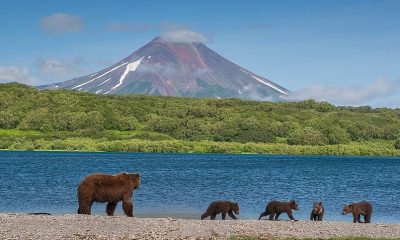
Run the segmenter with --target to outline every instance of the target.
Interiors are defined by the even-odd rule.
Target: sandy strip
[[[343,236],[359,236],[400,238],[400,224],[355,224],[347,222],[317,222],[301,221],[297,222],[283,221],[278,222],[251,220],[228,220],[224,221],[171,219],[165,218],[130,218],[122,216],[110,217],[103,216],[69,215],[54,216],[13,214],[0,214],[0,239],[226,239],[233,236],[258,236],[265,239],[293,237],[302,237],[325,238]]]

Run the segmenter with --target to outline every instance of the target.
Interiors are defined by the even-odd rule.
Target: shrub
[[[400,138],[396,140],[394,144],[394,146],[396,149],[400,149]]]

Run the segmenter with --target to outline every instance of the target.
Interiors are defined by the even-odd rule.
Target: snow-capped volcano
[[[210,49],[205,44],[198,42],[174,42],[162,37],[158,37],[153,40],[121,61],[110,67],[89,75],[62,82],[41,86],[40,89],[50,89],[65,88],[99,94],[140,94],[174,96],[206,97],[223,98],[237,98],[259,100],[283,100],[289,91],[283,87],[267,79],[253,73],[231,62]]]

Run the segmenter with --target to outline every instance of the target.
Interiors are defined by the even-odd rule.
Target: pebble
[[[225,239],[235,236],[257,236],[264,239],[293,237],[300,238],[312,238],[325,239],[334,237],[364,236],[369,237],[398,238],[400,234],[400,224],[356,224],[349,222],[318,222],[302,221],[296,222],[282,221],[234,220],[217,221],[205,220],[193,220],[158,218],[130,218],[123,216],[110,217],[104,216],[73,215],[47,216],[41,216],[18,214],[0,214],[0,239],[74,239],[78,240],[129,239]]]

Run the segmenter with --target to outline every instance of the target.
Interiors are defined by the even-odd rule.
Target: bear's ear
[[[140,177],[138,173],[132,173],[128,175],[130,176],[132,180],[136,180],[141,178]]]
[[[321,202],[320,200],[319,205],[322,205],[322,201]]]

